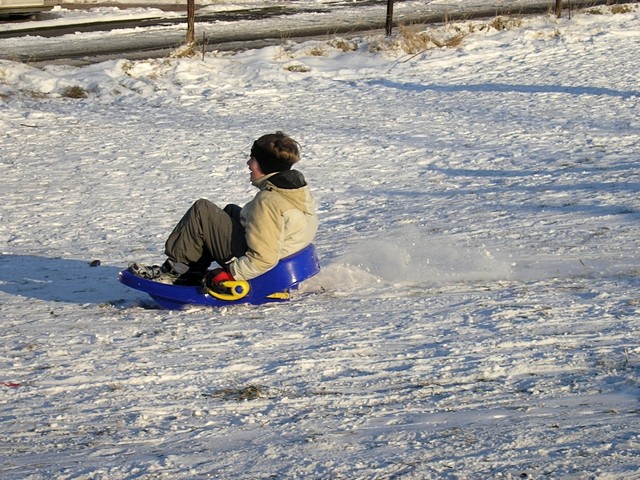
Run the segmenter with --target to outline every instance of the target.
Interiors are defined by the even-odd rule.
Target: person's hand
[[[215,269],[207,271],[203,279],[203,284],[205,288],[211,291],[221,294],[228,294],[230,289],[226,287],[222,284],[227,281],[234,281],[233,275],[227,271],[221,268],[215,268]]]

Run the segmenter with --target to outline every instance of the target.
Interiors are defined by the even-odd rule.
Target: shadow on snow
[[[0,255],[0,291],[8,294],[47,301],[83,304],[106,304],[119,305],[127,301],[133,300],[132,292],[118,282],[117,278],[119,267],[101,265],[93,267],[87,261],[26,255]]]
[[[428,85],[413,83],[404,83],[385,80],[372,80],[368,83],[375,85],[378,84],[386,87],[418,92],[429,91],[448,93],[453,93],[466,91],[471,92],[519,93],[536,94],[536,93],[580,95],[588,95],[620,97],[624,99],[632,97],[640,97],[640,91],[620,91],[612,89],[599,87],[579,86],[549,85],[525,85],[503,84],[498,83],[453,85]]]

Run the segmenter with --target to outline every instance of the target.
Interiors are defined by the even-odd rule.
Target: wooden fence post
[[[394,0],[387,0],[386,26],[386,36],[390,36],[392,34],[393,20],[393,10]]]
[[[186,38],[187,44],[191,45],[195,43],[195,0],[187,0],[187,36]]]
[[[557,18],[559,18],[561,17],[562,9],[562,0],[556,0],[555,5],[555,11]]]

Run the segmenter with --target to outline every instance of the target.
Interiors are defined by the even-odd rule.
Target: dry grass
[[[417,54],[433,48],[456,48],[460,46],[470,33],[494,30],[500,31],[520,28],[523,24],[522,18],[499,16],[486,23],[480,24],[472,22],[453,24],[448,24],[443,28],[426,31],[422,25],[399,25],[399,35],[391,42],[370,44],[369,51],[381,51],[387,49],[399,48],[408,54]]]
[[[448,39],[445,45],[445,47],[450,48],[455,48],[459,46],[467,35],[468,34],[459,34],[457,35],[452,37]]]
[[[292,64],[285,67],[285,70],[292,72],[303,73],[307,73],[311,71],[311,68],[305,65],[299,64]]]
[[[65,89],[61,94],[63,97],[75,99],[80,99],[87,98],[88,94],[86,90],[79,86],[72,86]]]
[[[637,9],[637,5],[625,4],[620,5],[616,5],[593,7],[582,11],[587,14],[598,15],[602,15],[607,13],[616,14],[623,14],[635,12]]]
[[[609,7],[610,10],[612,14],[622,14],[635,12],[637,8],[637,5],[633,5],[628,4],[624,5],[613,5]]]
[[[190,43],[182,46],[173,51],[170,56],[172,58],[189,58],[194,56],[199,53],[197,50],[195,43]]]
[[[416,54],[434,48],[454,48],[459,46],[467,35],[467,33],[457,32],[452,35],[444,33],[440,36],[424,31],[422,26],[412,25],[399,25],[400,33],[396,40],[396,46],[400,48],[405,52],[409,54]]]
[[[327,56],[327,50],[324,46],[319,44],[313,47],[308,51],[309,55],[319,57],[323,56]]]
[[[211,397],[220,398],[224,400],[239,401],[248,401],[267,397],[267,389],[263,386],[251,384],[245,387],[233,387],[221,389],[210,393],[203,394],[204,396]]]
[[[345,53],[351,51],[356,51],[358,48],[358,44],[354,41],[350,41],[340,38],[335,38],[329,41],[330,46],[339,50]]]
[[[291,60],[301,56],[326,57],[330,56],[333,50],[338,50],[342,52],[356,51],[360,45],[355,41],[349,41],[339,37],[333,38],[328,37],[325,41],[317,42],[310,46],[306,46],[302,48],[298,48],[299,44],[290,41],[280,44],[279,53],[273,58],[276,60]],[[286,70],[298,72],[307,72],[311,70],[307,67],[299,64],[290,64],[284,67]]]
[[[510,17],[498,16],[486,25],[488,28],[492,28],[499,31],[510,30],[521,27],[523,22],[522,18],[516,18]]]
[[[604,12],[603,9],[598,7],[599,8],[592,8],[585,10],[584,11],[585,14],[597,15],[601,15],[605,13]]]

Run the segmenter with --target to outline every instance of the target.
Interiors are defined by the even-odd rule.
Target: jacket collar
[[[294,189],[301,188],[307,185],[307,184],[302,173],[296,170],[286,170],[286,171],[270,173],[253,181],[252,184],[261,190],[268,188],[271,186],[283,189]]]

